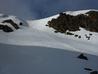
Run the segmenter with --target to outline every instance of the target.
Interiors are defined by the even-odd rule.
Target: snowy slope
[[[77,38],[72,35],[67,35],[59,33],[55,33],[53,28],[48,28],[50,27],[46,26],[47,22],[53,19],[54,18],[56,18],[60,15],[57,15],[50,17],[38,20],[29,20],[25,22],[25,21],[18,18],[14,16],[9,16],[1,14],[0,15],[0,22],[2,25],[6,25],[10,27],[10,28],[14,30],[11,32],[5,32],[1,30],[0,31],[0,74],[97,74],[98,72],[98,64],[97,66],[98,60],[98,48],[97,43],[98,45],[98,38],[97,40],[98,35],[97,33],[88,31],[82,28],[80,28],[80,31],[73,32],[73,30],[71,33],[77,34],[81,36],[82,37],[81,39]],[[76,15],[80,14],[84,14],[89,11],[92,11],[92,10],[82,10],[80,11],[76,11],[72,12],[72,11],[65,12],[65,13],[76,16]],[[15,29],[12,24],[8,23],[2,23],[2,21],[7,20],[8,20],[10,19],[19,26],[19,29]],[[88,37],[90,33],[91,34],[92,34],[89,41],[86,37],[85,39],[85,33]],[[82,59],[80,58],[79,57],[82,52],[83,54],[85,59],[84,60],[82,55]],[[20,23],[21,21],[23,24],[24,25],[19,25]],[[93,11],[97,11],[98,10],[94,10]],[[64,50],[61,50],[62,49]]]
[[[52,48],[41,47],[31,46],[20,46],[4,44],[0,44],[0,74],[93,74],[90,72],[98,71],[98,56],[88,55],[90,54],[84,54],[88,59],[89,60],[85,60],[77,58],[81,53],[73,52],[66,51],[69,49],[64,48],[67,50],[63,50]],[[85,70],[85,68],[88,68],[92,70],[88,71],[90,70]],[[94,74],[96,74],[95,72]]]
[[[79,28],[82,30],[74,32],[76,34],[78,34],[82,36],[82,38],[80,39],[76,38],[76,37],[63,34],[59,33],[54,33],[54,29],[47,27],[46,25],[48,21],[52,20],[52,18],[56,18],[60,15],[56,15],[54,16],[38,20],[28,20],[27,23],[28,26],[21,26],[21,28],[13,32],[8,33],[1,31],[0,32],[0,43],[7,44],[15,45],[24,46],[41,46],[55,48],[66,49],[64,50],[74,51],[86,53],[94,55],[97,55],[98,57],[98,45],[97,47],[98,41],[98,33],[91,32],[87,31],[82,28]],[[84,14],[89,11],[92,11],[92,10],[82,10],[80,11],[72,11],[64,12],[71,15],[73,15]],[[93,34],[90,40],[88,40],[84,37],[86,33],[88,36],[90,32],[92,34]],[[97,11],[98,10],[94,10],[93,11]]]

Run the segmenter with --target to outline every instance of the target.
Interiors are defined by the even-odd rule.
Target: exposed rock
[[[22,21],[21,23],[20,21],[20,25],[23,25]]]
[[[90,68],[84,68],[84,70],[91,71],[93,70]]]
[[[88,35],[86,33],[85,35],[88,40],[90,40],[90,36],[86,36]]]
[[[98,12],[96,11],[90,11],[86,13],[88,15],[82,14],[80,14],[75,16],[68,14],[64,13],[60,13],[59,17],[55,19],[54,18],[50,21],[49,21],[47,26],[54,28],[55,30],[61,33],[66,33],[67,30],[72,31],[79,31],[80,29],[79,28],[81,27],[85,29],[86,30],[93,32],[98,32]]]
[[[73,33],[69,32],[65,33],[68,35],[75,35]]]
[[[47,23],[46,26],[48,26]]]
[[[89,35],[92,36],[91,32]]]
[[[80,38],[81,38],[81,36],[77,37]]]
[[[9,27],[7,25],[3,25],[3,29],[1,29],[5,32],[13,32],[13,30]]]
[[[13,32],[13,28],[12,30],[9,26],[1,24],[0,25],[0,30],[3,30],[5,32]]]
[[[14,23],[14,21],[10,19],[6,19],[8,20],[5,20],[1,23],[9,23],[14,27],[17,29],[19,29],[19,28],[18,24]],[[22,24],[21,22],[20,24]]]
[[[73,35],[76,37],[78,37],[78,35]]]
[[[88,60],[88,59],[83,53],[78,56],[79,59]]]
[[[5,25],[0,24],[0,30],[2,30],[4,26]]]
[[[53,31],[56,33],[58,33],[58,31]]]

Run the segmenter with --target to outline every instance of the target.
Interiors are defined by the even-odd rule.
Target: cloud
[[[92,0],[94,1],[90,0],[73,0],[75,1],[71,0],[32,0],[31,5],[32,9],[31,7],[32,12],[35,12],[36,13],[38,17],[36,18],[41,18],[51,16],[58,13],[69,10],[74,10],[89,9],[97,9],[98,7],[97,6],[98,0]]]
[[[33,14],[30,9],[28,2],[26,2],[23,0],[0,0],[0,13],[9,14],[15,15],[22,18],[29,18],[27,19],[32,18],[29,16],[32,16],[33,19],[32,13]]]

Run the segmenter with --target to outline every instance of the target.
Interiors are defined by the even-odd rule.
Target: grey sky
[[[0,0],[0,12],[3,13],[8,14],[12,14],[18,16],[22,18],[29,19],[33,19],[42,18],[56,14],[63,11],[69,10],[73,10],[88,9],[98,9],[98,0]]]

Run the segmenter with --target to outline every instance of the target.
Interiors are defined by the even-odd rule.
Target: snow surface
[[[31,46],[20,46],[5,44],[0,44],[0,74],[90,74],[91,71],[88,71],[83,68],[89,68],[94,70],[92,71],[98,71],[98,56],[88,55],[90,54],[84,54],[88,59],[89,60],[78,59],[77,56],[79,56],[81,53],[69,51],[66,51],[69,49],[64,48],[67,50],[63,50],[52,48],[41,47]]]
[[[21,29],[15,31],[10,33],[7,33],[0,31],[0,43],[7,44],[15,45],[24,46],[41,46],[54,48],[58,48],[71,51],[75,51],[83,53],[89,53],[87,54],[97,55],[98,57],[98,33],[91,32],[84,30],[86,29],[80,28],[82,30],[74,32],[76,34],[82,35],[81,36],[82,38],[80,39],[76,38],[76,37],[63,34],[59,33],[54,33],[55,30],[51,28],[50,28],[47,26],[46,25],[48,21],[52,20],[52,18],[56,18],[60,15],[56,15],[54,16],[42,19],[36,20],[28,20],[27,23],[28,26],[21,26]],[[73,15],[84,14],[89,11],[91,10],[82,10],[80,11],[72,11],[64,12],[71,15]],[[89,33],[92,33],[93,34],[90,40],[88,40],[85,38],[85,34],[89,35]]]
[[[90,11],[98,11],[98,10],[92,9],[88,9],[90,10],[84,10],[72,11],[67,11],[63,13],[69,14],[75,16],[80,14],[84,14]]]

